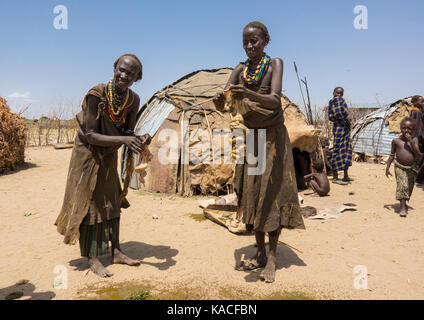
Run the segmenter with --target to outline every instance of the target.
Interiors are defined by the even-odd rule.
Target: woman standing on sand
[[[333,92],[333,99],[330,100],[328,110],[329,119],[333,124],[333,149],[331,163],[333,171],[333,178],[332,182],[337,184],[346,185],[353,180],[348,176],[348,169],[352,164],[352,148],[350,135],[351,127],[351,122],[349,118],[347,105],[343,97],[344,93],[344,89],[341,87],[336,87]],[[338,171],[344,171],[344,176],[342,180],[339,180]]]
[[[248,175],[248,168],[254,166],[245,163],[236,165],[234,186],[238,197],[239,207],[243,215],[243,221],[249,230],[254,230],[257,244],[257,253],[251,260],[243,261],[237,270],[250,270],[265,267],[260,276],[267,282],[274,282],[275,278],[277,242],[282,228],[304,228],[303,220],[300,212],[291,145],[284,122],[283,111],[281,105],[283,62],[280,58],[270,58],[264,51],[265,46],[269,43],[270,37],[266,26],[257,21],[247,24],[243,30],[243,47],[248,57],[247,61],[236,66],[229,79],[225,89],[230,89],[235,99],[240,100],[238,112],[243,116],[245,126],[255,132],[255,154],[258,149],[258,142],[257,129],[266,129],[266,169],[261,175]],[[219,93],[214,100],[217,109],[221,108],[224,103],[224,93]],[[269,256],[266,255],[265,242],[265,233],[269,234]]]
[[[110,241],[112,245],[112,263],[118,263],[130,265],[138,265],[140,261],[131,259],[121,252],[119,244],[120,208],[129,208],[129,203],[123,195],[117,170],[117,151],[124,143],[132,152],[141,152],[150,142],[151,138],[148,134],[141,137],[134,136],[134,129],[140,100],[138,95],[129,89],[132,84],[142,78],[142,64],[136,56],[131,54],[125,54],[117,59],[114,64],[114,77],[106,84],[98,84],[87,92],[82,104],[82,111],[78,113],[76,117],[79,124],[79,130],[74,143],[68,174],[64,200],[61,211],[55,223],[60,234],[64,235],[64,244],[74,244],[79,240],[82,257],[87,257],[90,268],[94,273],[102,277],[112,276],[111,272],[104,267],[97,257],[107,253]]]

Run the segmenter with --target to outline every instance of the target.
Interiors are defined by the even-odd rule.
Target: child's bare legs
[[[310,180],[308,183],[311,188],[315,193],[318,196],[324,196],[328,194],[323,190],[317,182],[313,180]]]
[[[400,199],[400,216],[402,217],[406,217],[407,215],[407,210],[406,199],[402,199],[401,201]]]

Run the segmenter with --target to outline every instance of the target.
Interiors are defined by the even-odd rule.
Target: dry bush
[[[47,116],[42,116],[38,119],[27,120],[28,131],[27,132],[27,146],[45,146],[59,144],[72,143],[76,134],[78,129],[78,125],[75,119],[75,115],[78,111],[77,104],[72,100],[65,104],[57,103],[47,114]],[[73,118],[69,120],[64,119],[71,117]]]
[[[319,107],[315,106],[313,112],[313,114],[314,124],[316,128],[321,130],[321,132],[320,136],[327,137],[325,138],[331,139],[332,137],[332,127],[331,123],[328,118],[328,114],[327,109],[326,107]]]
[[[74,119],[70,120],[55,120],[44,117],[39,118],[41,119],[27,120],[28,131],[27,132],[27,146],[46,146],[58,144],[72,143],[77,132],[78,128],[77,123]]]
[[[27,128],[24,120],[20,115],[12,113],[7,105],[7,101],[0,96],[0,173],[7,169],[14,169],[19,164],[24,162],[24,156],[26,136],[26,132]]]

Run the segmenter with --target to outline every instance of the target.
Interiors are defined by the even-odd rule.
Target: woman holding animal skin
[[[255,134],[254,139],[255,154],[258,152],[258,140],[257,129],[266,129],[266,140],[265,171],[260,175],[249,175],[248,169],[257,165],[251,165],[246,162],[236,165],[234,186],[238,197],[238,203],[248,230],[254,230],[257,244],[257,252],[253,258],[242,262],[236,269],[241,270],[251,270],[264,267],[260,277],[269,283],[274,282],[276,265],[276,253],[279,236],[282,228],[305,228],[299,207],[296,180],[291,146],[285,125],[281,103],[283,61],[279,58],[271,58],[263,51],[271,39],[266,26],[256,21],[245,26],[243,30],[243,47],[248,57],[247,61],[237,65],[230,76],[224,91],[231,90],[233,97],[239,101],[239,112],[243,117],[245,125]],[[217,109],[222,109],[225,102],[224,93],[218,93],[214,100]],[[269,234],[269,253],[267,257],[265,246],[265,233]]]
[[[129,204],[122,191],[117,170],[117,157],[118,149],[123,145],[127,146],[132,152],[141,152],[150,143],[151,137],[147,134],[141,137],[133,135],[140,100],[138,95],[129,89],[134,82],[142,79],[142,64],[136,56],[131,54],[124,54],[114,62],[114,77],[106,84],[98,84],[87,92],[82,104],[82,111],[78,113],[76,117],[79,124],[79,130],[75,140],[70,163],[63,205],[55,224],[59,233],[63,235],[65,244],[74,244],[79,240],[82,257],[87,257],[90,268],[94,273],[102,277],[108,277],[113,275],[103,266],[98,257],[107,253],[110,241],[112,244],[112,263],[117,263],[131,265],[139,265],[139,261],[130,258],[123,254],[119,245],[120,208],[128,208]]]

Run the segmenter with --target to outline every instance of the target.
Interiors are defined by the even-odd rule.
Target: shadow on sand
[[[22,283],[18,283],[12,286],[0,289],[0,300],[12,300],[19,299],[22,297],[24,298],[20,300],[50,300],[56,296],[55,292],[50,291],[44,292],[34,292],[36,288],[32,283],[28,282],[24,282]]]
[[[384,208],[388,210],[393,211],[398,214],[400,213],[400,203],[396,203],[394,204],[388,204],[384,205]],[[414,208],[407,204],[407,208],[409,212],[409,210],[414,210]]]
[[[33,168],[38,167],[37,164],[29,162],[25,162],[22,164],[17,165],[17,167],[13,169],[6,169],[5,171],[1,172],[0,171],[0,176],[9,175],[22,171]]]
[[[276,271],[280,270],[284,268],[288,268],[293,265],[298,266],[307,266],[298,256],[293,250],[283,244],[279,243],[277,250],[277,256]],[[235,250],[234,254],[235,258],[235,269],[241,262],[244,254],[244,259],[249,259],[255,255],[257,250],[256,245],[250,245],[239,249]],[[263,269],[264,268],[260,268],[252,271],[237,271],[248,273],[245,277],[246,282],[253,282],[262,281],[259,276]]]
[[[161,245],[156,246],[139,242],[131,241],[120,244],[121,249],[124,254],[133,259],[137,259],[141,260],[141,264],[145,264],[150,265],[156,267],[160,270],[166,270],[175,265],[177,263],[173,258],[180,252],[176,249],[174,249],[169,246],[165,246]],[[75,271],[81,271],[88,270],[89,267],[86,258],[80,258],[70,261],[69,264],[70,266],[75,267]],[[109,254],[105,256],[99,257],[99,259],[105,267],[111,265],[111,255]],[[166,260],[162,262],[148,262],[143,260],[149,258],[155,258],[159,260]]]

